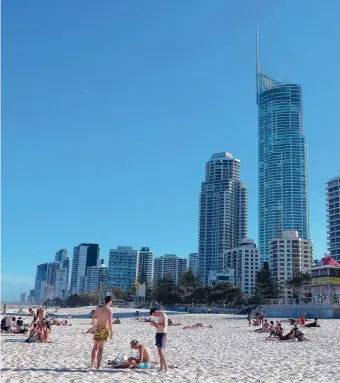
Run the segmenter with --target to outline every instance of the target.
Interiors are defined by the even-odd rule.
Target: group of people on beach
[[[62,320],[58,320],[45,314],[45,311],[43,307],[39,307],[36,312],[29,307],[29,316],[33,317],[32,323],[24,323],[22,317],[17,318],[15,317],[4,317],[1,322],[1,331],[10,333],[15,334],[28,334],[28,338],[24,342],[31,343],[37,342],[48,343],[52,343],[51,334],[51,329],[52,325],[61,326],[71,326],[66,319]]]
[[[258,329],[254,330],[254,332],[259,333],[269,333],[269,338],[276,337],[281,341],[287,341],[296,339],[299,341],[305,341],[304,333],[299,329],[298,325],[310,328],[311,327],[320,327],[317,317],[313,320],[315,321],[306,325],[307,320],[305,316],[303,315],[296,320],[292,319],[289,319],[290,324],[295,326],[288,333],[284,335],[284,330],[281,322],[277,321],[275,326],[274,321],[268,322],[264,317],[263,313],[256,313],[257,320],[255,325],[261,325],[262,327]],[[249,325],[251,325],[251,317],[252,313],[249,311],[247,318]]]
[[[110,295],[105,298],[105,304],[98,306],[92,316],[93,330],[93,339],[94,343],[91,355],[91,368],[94,368],[96,362],[96,367],[99,371],[101,367],[102,358],[104,346],[108,339],[113,339],[112,314],[111,306],[113,298]],[[151,326],[156,329],[155,344],[157,348],[160,362],[160,371],[167,371],[167,364],[164,353],[164,350],[166,346],[168,321],[167,315],[162,311],[155,308],[151,308],[150,315],[152,317],[158,318],[158,322],[150,321]],[[150,351],[136,339],[132,339],[130,343],[131,349],[138,351],[139,355],[137,358],[130,358],[122,363],[111,363],[112,366],[116,368],[128,368],[133,367],[143,369],[147,369],[151,368],[151,360]]]

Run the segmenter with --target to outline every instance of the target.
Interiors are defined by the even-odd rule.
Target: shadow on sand
[[[37,368],[31,367],[33,368],[3,368],[2,367],[1,372],[46,372],[69,373],[88,373],[92,371],[96,373],[96,374],[101,373],[114,373],[123,372],[127,373],[128,372],[127,368],[126,370],[122,369],[118,370],[119,369],[108,369],[94,370],[83,368]]]

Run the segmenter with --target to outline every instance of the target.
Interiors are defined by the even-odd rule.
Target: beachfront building
[[[82,243],[78,246],[75,246],[73,250],[73,259],[71,276],[70,289],[70,294],[77,294],[81,293],[85,291],[85,281],[88,267],[96,266],[98,265],[99,255],[100,249],[98,244]]]
[[[330,256],[325,253],[325,257],[320,261],[319,265],[315,266],[311,268],[312,300],[313,303],[317,303],[340,304],[340,263]]]
[[[218,284],[219,283],[224,283],[228,282],[234,284],[235,286],[235,269],[231,268],[228,268],[222,271],[211,271],[209,272],[208,281],[208,286],[214,286]]]
[[[36,276],[35,281],[35,286],[34,290],[35,296],[35,302],[38,304],[42,303],[44,298],[44,289],[47,281],[47,277],[48,263],[44,263],[37,266]]]
[[[292,297],[292,290],[286,286],[286,282],[294,277],[294,274],[300,272],[307,272],[311,267],[313,263],[313,243],[310,239],[306,240],[300,237],[298,231],[287,231],[282,231],[282,235],[275,238],[270,242],[270,263],[269,263],[273,278],[275,278],[281,287],[282,297],[286,299]]]
[[[235,285],[241,289],[248,297],[254,294],[256,275],[260,268],[260,250],[256,246],[253,239],[243,239],[241,243],[235,248],[226,251],[222,259],[223,264],[218,269],[226,269],[231,268],[235,270]]]
[[[104,264],[100,264],[102,265],[88,267],[87,272],[85,283],[85,292],[91,292],[96,291],[101,287],[99,286],[104,286],[108,284],[108,269]]]
[[[247,238],[248,212],[248,192],[245,184],[240,181],[240,160],[233,157],[229,152],[215,153],[206,164],[205,179],[202,183],[200,196],[199,219],[199,272],[203,282],[207,285],[210,271],[218,271],[218,259],[224,254],[226,250],[234,248],[240,244],[243,238]]]
[[[180,282],[182,275],[186,272],[187,268],[187,258],[181,258],[176,255],[172,254],[165,254],[165,255],[154,259],[154,284],[160,279],[170,276],[173,281],[177,284]]]
[[[152,285],[153,275],[153,264],[154,256],[153,252],[148,248],[150,247],[142,247],[140,251],[139,252],[139,256],[138,277],[138,281],[146,282],[150,287]]]
[[[339,262],[340,262],[340,175],[335,177],[328,181],[326,188],[327,214],[327,219],[328,249],[329,255]]]
[[[199,273],[199,254],[197,253],[191,253],[189,254],[188,263],[188,269],[192,271],[195,275],[198,275]]]
[[[310,238],[308,189],[309,190],[307,150],[303,127],[302,86],[289,82],[280,82],[259,71],[259,62],[257,53],[257,89],[258,123],[259,207],[259,244],[262,262],[270,260],[270,244],[273,239],[281,235],[282,230],[296,230],[302,238],[306,239]]]
[[[109,253],[108,280],[108,286],[116,286],[120,287],[124,292],[135,286],[138,277],[139,257],[139,251],[135,250],[131,247],[127,246],[118,246],[117,249],[111,249]]]

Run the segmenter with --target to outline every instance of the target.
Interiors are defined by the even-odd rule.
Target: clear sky
[[[325,182],[340,173],[340,127],[339,100],[340,78],[339,22],[340,4],[338,0],[319,1],[191,0],[99,0],[3,0],[2,5],[2,291],[4,299],[19,299],[21,284],[24,292],[33,287],[37,264],[53,260],[56,250],[67,248],[72,256],[72,247],[82,242],[100,243],[102,257],[107,262],[109,249],[119,245],[150,246],[157,256],[172,252],[182,256],[197,250],[198,200],[206,162],[214,152],[228,151],[241,160],[241,178],[249,187],[249,236],[258,239],[257,209],[257,110],[255,92],[255,29],[259,26],[261,71],[279,80],[302,83],[304,99],[304,129],[309,148],[311,236],[315,244],[315,254],[319,259],[326,250]]]

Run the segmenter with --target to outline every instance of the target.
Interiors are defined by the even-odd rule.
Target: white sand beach
[[[128,345],[134,337],[151,349],[153,361],[158,361],[157,352],[154,342],[155,330],[147,323],[141,323],[132,318],[123,318],[121,325],[114,326],[114,338],[105,347],[103,358],[103,370],[92,372],[89,368],[92,345],[92,334],[84,334],[90,327],[90,319],[70,319],[71,327],[52,327],[52,344],[22,343],[26,336],[1,334],[2,348],[1,357],[2,377],[1,381],[6,383],[23,382],[43,383],[48,382],[101,382],[106,383],[121,382],[203,382],[207,383],[228,382],[305,382],[321,382],[334,383],[340,380],[340,320],[320,320],[321,328],[307,328],[303,330],[309,341],[292,343],[286,342],[265,342],[266,335],[253,333],[254,327],[248,327],[245,317],[236,318],[228,315],[186,315],[172,315],[171,319],[184,325],[169,328],[166,352],[168,363],[179,367],[170,370],[166,373],[158,373],[156,364],[151,370],[114,370],[107,366],[107,360],[112,359],[122,354],[133,355]],[[197,323],[213,325],[213,329],[205,328],[182,330],[183,326]],[[67,309],[66,313],[89,313],[89,309]],[[283,323],[285,331],[292,328],[288,323]],[[124,309],[114,309],[120,312]]]

